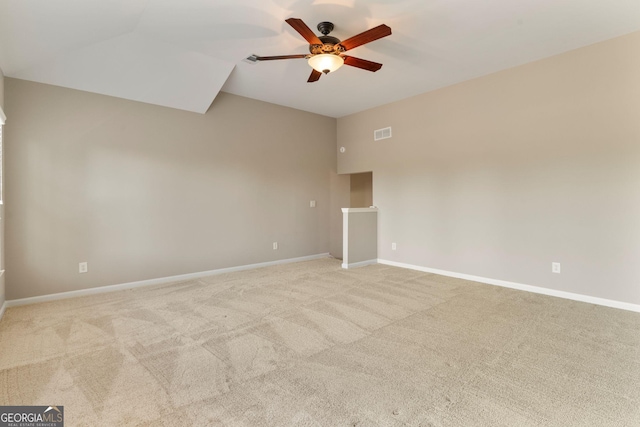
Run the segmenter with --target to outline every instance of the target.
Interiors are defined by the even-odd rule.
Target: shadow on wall
[[[350,208],[358,208],[369,207],[373,205],[372,182],[372,172],[366,172],[362,173],[350,174]]]

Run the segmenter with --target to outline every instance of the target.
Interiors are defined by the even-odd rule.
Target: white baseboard
[[[72,291],[6,301],[0,314],[4,311],[4,307],[11,307],[70,298],[98,294],[161,284],[197,279],[203,277],[258,268],[325,258],[330,257],[329,252],[315,255],[253,264],[186,274],[133,282]]]
[[[451,277],[457,278],[498,286],[556,297],[583,302],[620,309],[636,312],[640,312],[640,305],[612,300],[546,288],[487,278],[425,267],[418,266],[386,260],[378,259],[378,263],[397,267],[404,268]]]
[[[240,266],[187,274],[120,284],[40,296],[6,301],[0,307],[0,321],[7,308],[17,306],[97,294],[141,287],[195,279],[208,276],[290,263],[319,259],[329,257],[328,253]],[[545,288],[471,275],[379,259],[349,264],[342,264],[342,268],[349,269],[378,263],[387,265],[473,281],[498,286],[557,297],[636,312],[640,312],[640,305]]]
[[[342,265],[341,265],[343,269],[349,269],[366,266],[369,265],[377,264],[379,260],[375,259],[371,259],[373,260],[369,260],[355,263],[348,263],[350,264],[342,263]]]

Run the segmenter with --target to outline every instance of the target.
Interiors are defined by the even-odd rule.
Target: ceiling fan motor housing
[[[318,30],[324,35],[318,37],[323,44],[309,44],[309,51],[313,54],[340,54],[346,50],[340,45],[340,41],[338,38],[328,35],[334,28],[334,24],[330,22],[325,21],[319,23],[317,26]]]

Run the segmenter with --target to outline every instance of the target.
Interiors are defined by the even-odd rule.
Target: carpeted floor
[[[640,426],[640,314],[380,265],[342,271],[339,260],[324,259],[209,277],[204,279],[8,309],[0,324],[0,405],[64,405],[66,426],[563,426]]]

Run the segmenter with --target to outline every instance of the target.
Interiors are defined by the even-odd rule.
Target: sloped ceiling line
[[[632,32],[640,31],[640,3],[626,0],[523,0],[516,2],[505,0],[443,2],[432,0],[281,0],[109,0],[0,0],[0,68],[9,76],[201,113],[206,112],[220,90],[260,100],[333,117],[339,117]],[[279,55],[305,52],[308,44],[283,21],[290,17],[302,18],[313,30],[319,21],[331,21],[336,25],[332,35],[343,39],[383,23],[393,28],[392,36],[354,49],[354,56],[385,64],[376,74],[346,66],[312,84],[306,82],[310,69],[305,60],[272,61],[250,65],[241,61],[250,54]]]

